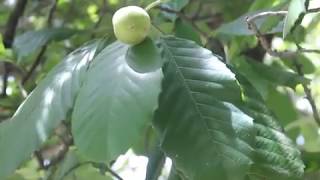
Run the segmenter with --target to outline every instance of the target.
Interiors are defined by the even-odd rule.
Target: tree
[[[188,180],[210,180],[214,179],[239,180],[274,180],[319,179],[320,158],[320,143],[318,101],[317,62],[320,52],[316,37],[319,30],[319,19],[320,3],[314,0],[274,0],[266,1],[252,0],[216,1],[172,0],[168,1],[104,0],[87,1],[83,0],[49,0],[39,1],[17,0],[6,1],[1,5],[0,26],[2,32],[0,50],[2,87],[2,96],[0,100],[0,179],[124,179],[115,167],[120,160],[119,156],[129,151],[149,158],[145,174],[147,180],[162,178]],[[127,33],[123,31],[114,34],[111,17],[119,8],[129,5],[146,7],[151,20],[151,27],[147,37],[141,42],[145,35],[136,37],[133,31]],[[173,160],[170,173],[162,173],[167,158]],[[148,22],[149,18],[145,13],[142,22]],[[123,43],[122,33],[130,44]]]

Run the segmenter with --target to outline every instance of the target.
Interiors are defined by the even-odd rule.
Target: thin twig
[[[320,12],[320,7],[316,7],[318,8],[309,9],[308,8],[307,13],[316,13]]]
[[[84,161],[86,162],[82,162],[77,164],[72,167],[65,173],[61,179],[63,179],[67,177],[71,172],[82,166],[87,164],[91,164],[95,162],[89,161]]]
[[[36,69],[41,63],[44,55],[47,49],[47,44],[43,45],[35,60],[30,69],[22,79],[22,85],[23,85],[29,80],[33,73]],[[50,27],[52,26],[52,23],[55,11],[56,11],[57,4],[59,0],[53,0],[53,4],[52,4],[50,9],[49,12],[47,19],[47,26]]]
[[[310,104],[313,112],[313,116],[315,120],[319,127],[320,125],[320,116],[315,102],[312,96],[311,90],[308,86],[307,83],[302,83],[303,88],[306,95],[306,97]],[[293,63],[296,69],[298,74],[302,77],[304,77],[304,74],[302,70],[302,65],[297,61],[299,60],[295,59],[294,58]]]
[[[298,51],[302,53],[315,53],[320,54],[320,50],[316,49],[308,49],[301,47],[297,49],[299,50]]]
[[[100,25],[103,19],[107,12],[108,8],[107,0],[103,0],[103,2],[102,6],[99,10],[99,17],[98,21],[94,24],[93,29],[94,31],[96,28],[97,30]],[[91,35],[91,39],[94,39],[95,38],[95,34],[93,30],[93,32]]]
[[[107,171],[113,176],[119,180],[123,180],[123,178],[119,176],[116,172],[111,169],[112,168],[107,167]]]
[[[219,18],[217,17],[221,16],[221,13],[212,13],[214,14],[209,14],[201,16],[200,15],[196,17],[193,18],[193,21],[198,21],[196,22],[201,21],[205,21],[210,20],[214,18]]]
[[[74,12],[74,10],[76,6],[76,0],[71,0],[69,1],[69,5],[68,9],[64,15],[65,16],[62,21],[62,26],[64,26],[66,22],[71,18],[69,17],[74,17],[72,16],[68,16],[69,14],[73,14]]]
[[[75,165],[71,168],[63,175],[62,179],[63,179],[68,176],[71,172],[84,165],[91,164],[95,164],[95,162],[91,161],[84,161],[86,162],[82,162]],[[107,171],[113,176],[117,179],[119,180],[123,180],[123,178],[122,178],[115,172],[111,169],[112,168],[107,167]]]
[[[320,54],[320,50],[318,49],[307,49],[301,46],[297,43],[296,42],[297,50],[297,51],[301,52],[314,53]]]
[[[194,20],[198,18],[202,10],[203,6],[203,2],[200,1],[196,11],[195,10],[195,14],[193,15],[191,19]]]
[[[57,5],[57,4],[59,0],[53,0],[53,4],[52,4],[50,9],[49,12],[47,19],[47,26],[50,27],[52,26],[52,23],[55,11],[56,11]]]
[[[23,78],[21,84],[24,85],[25,85],[25,84],[30,78],[35,70],[41,62],[42,60],[43,55],[44,55],[47,48],[47,46],[43,46],[40,51],[35,60],[30,69]]]

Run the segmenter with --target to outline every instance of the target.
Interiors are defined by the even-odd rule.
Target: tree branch
[[[304,53],[302,52],[307,53],[315,53],[320,54],[320,50],[316,49],[308,49],[298,46],[298,51]]]
[[[57,5],[57,4],[59,0],[53,0],[53,3],[49,11],[49,13],[47,19],[47,26],[50,27],[52,26],[52,23],[55,11],[56,11]]]
[[[41,149],[34,152],[35,156],[38,161],[39,165],[41,169],[47,169],[57,164],[63,159],[64,159],[66,153],[68,152],[69,148],[73,143],[73,141],[71,133],[70,128],[66,123],[62,122],[55,130],[55,135],[59,138],[59,142],[55,144],[48,146],[41,147]]]
[[[320,12],[320,7],[316,7],[318,8],[308,9],[307,12],[310,13],[316,13]]]
[[[3,69],[4,71],[2,77],[2,82],[3,82],[2,84],[1,97],[6,97],[7,95],[6,91],[7,89],[8,83],[8,79],[10,71],[10,64],[6,62],[4,62],[3,65]]]
[[[112,169],[107,167],[107,171],[113,176],[119,180],[123,180],[123,178],[122,178],[114,171]]]
[[[16,31],[17,26],[20,18],[23,14],[26,6],[27,4],[27,0],[18,0],[14,8],[14,9],[10,15],[6,24],[4,33],[3,34],[3,43],[5,48],[10,49],[12,48],[12,46],[14,39]],[[10,64],[5,62],[4,63],[4,73],[2,77],[3,84],[1,94],[2,97],[6,97],[7,96],[6,91],[8,82],[8,78],[10,73]]]
[[[22,79],[22,85],[23,85],[29,80],[33,73],[36,69],[41,63],[43,59],[43,57],[47,49],[47,44],[45,44],[41,49],[35,60],[30,69]],[[50,27],[52,26],[52,23],[55,11],[56,11],[57,4],[59,0],[53,0],[53,2],[49,11],[49,13],[47,19],[47,26]]]
[[[47,48],[46,44],[45,46],[42,47],[40,51],[35,60],[30,69],[25,75],[22,79],[21,83],[23,84],[21,85],[25,85],[25,84],[30,78],[35,70],[41,62],[42,60],[43,55],[44,55]]]
[[[306,95],[306,97],[310,104],[313,112],[313,116],[315,120],[319,127],[320,125],[320,116],[315,102],[312,96],[311,90],[306,83],[302,83],[303,88]],[[301,77],[304,77],[304,74],[302,70],[302,65],[296,60],[298,59],[294,59],[293,63],[298,73]]]
[[[311,50],[303,48],[298,48],[298,50],[296,51],[287,51],[279,52],[275,50],[272,50],[271,47],[265,37],[260,31],[255,22],[257,19],[268,16],[283,16],[287,15],[288,11],[265,11],[267,12],[263,12],[250,16],[247,17],[246,20],[249,29],[252,30],[257,37],[264,49],[272,56],[278,57],[281,58],[291,58],[296,56],[297,54],[302,53],[320,53],[320,50]],[[306,12],[309,13],[319,11],[320,11],[320,8],[316,8],[314,9],[310,9]]]
[[[264,12],[256,14],[252,16],[247,17],[246,19],[248,26],[249,29],[252,30],[260,42],[262,46],[267,52],[269,54],[276,57],[283,58],[288,58],[293,59],[293,63],[296,68],[297,72],[299,76],[304,77],[304,74],[302,70],[302,65],[298,62],[297,57],[300,53],[320,53],[320,50],[315,50],[305,49],[297,45],[298,49],[297,51],[287,51],[279,52],[275,50],[272,50],[271,47],[266,38],[260,31],[255,22],[256,19],[268,16],[281,16],[285,15],[289,12],[287,11],[266,11],[268,12]],[[310,104],[313,112],[313,116],[319,127],[320,125],[320,116],[315,102],[312,96],[311,89],[309,88],[307,83],[302,83],[303,88],[306,95],[306,97]],[[307,13],[311,12],[320,11],[320,7],[316,9],[308,9]]]
[[[193,15],[191,19],[194,20],[198,18],[203,8],[203,2],[200,1],[196,11],[195,10],[195,14]]]
[[[86,162],[82,162],[75,165],[71,168],[64,174],[62,179],[63,179],[68,176],[71,172],[84,165],[89,164],[95,164],[95,162],[91,161],[84,161]],[[122,178],[114,171],[110,168],[108,167],[106,167],[106,170],[114,177],[118,180],[123,180],[123,178]]]
[[[107,0],[103,0],[102,2],[103,2],[102,6],[99,10],[99,17],[98,21],[94,24],[93,29],[94,31],[96,28],[97,30],[100,25],[102,21],[108,10],[108,4]],[[95,34],[93,30],[93,32],[91,35],[91,39],[94,39],[95,38]]]
[[[14,9],[10,15],[8,20],[6,24],[6,28],[4,33],[3,34],[3,43],[6,49],[7,48],[11,48],[15,35],[16,30],[19,20],[19,18],[23,15],[27,2],[27,0],[18,0],[16,5],[14,8]]]
[[[267,51],[267,53],[271,55],[272,56],[283,58],[291,58],[295,56],[296,54],[296,52],[287,51],[279,52],[275,50],[272,50],[272,49],[268,41],[264,35],[261,32],[257,26],[255,22],[257,19],[268,16],[282,16],[287,14],[287,11],[266,11],[268,12],[263,12],[250,16],[247,17],[246,20],[248,27],[256,36],[260,42],[262,47]]]

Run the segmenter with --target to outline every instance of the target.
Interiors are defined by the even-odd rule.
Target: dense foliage
[[[39,179],[50,180],[79,179],[106,180],[113,179],[154,180],[159,179],[184,180],[320,180],[320,119],[317,107],[320,103],[319,93],[320,23],[320,2],[316,0],[168,0],[4,0],[0,7],[0,31],[0,75],[1,79],[0,118],[0,179],[16,180]],[[144,175],[127,175],[123,173],[130,168],[129,160],[123,161],[123,154],[148,157],[148,164],[144,166]],[[129,5],[146,7],[149,17],[142,9],[128,8],[112,21],[113,14],[120,8]],[[140,19],[135,22],[136,18],[122,19],[130,9]],[[141,42],[147,31],[149,35]],[[172,165],[167,164],[171,159]]]

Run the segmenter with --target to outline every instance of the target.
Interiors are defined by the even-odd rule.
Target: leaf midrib
[[[203,116],[196,104],[197,104],[196,100],[194,98],[191,93],[192,92],[190,88],[188,86],[185,80],[183,79],[185,78],[180,69],[179,68],[178,64],[174,61],[174,56],[170,50],[170,48],[165,44],[167,43],[164,43],[169,53],[171,61],[172,62],[175,64],[177,71],[180,76],[181,80],[182,78],[183,85],[187,90],[187,94],[188,94],[190,98],[193,103],[193,105],[195,108],[197,112],[202,120],[203,121],[204,121],[202,116]],[[209,128],[207,124],[205,123],[207,122],[204,123],[206,128],[207,128],[207,131],[209,130]],[[210,137],[211,135],[207,132]]]
[[[172,63],[173,62],[176,67],[177,71],[179,75],[182,80],[183,84],[187,90],[187,94],[188,94],[190,98],[193,103],[193,105],[195,108],[195,109],[199,115],[203,123],[205,128],[206,128],[206,132],[208,135],[208,137],[212,137],[210,139],[214,139],[210,133],[210,129],[207,124],[207,123],[204,119],[204,118],[197,105],[197,101],[194,98],[191,93],[192,92],[190,88],[188,86],[185,80],[184,81],[184,76],[180,70],[178,65],[174,60],[174,56],[167,44],[164,42],[165,47],[171,58],[170,58]],[[224,155],[224,153],[219,150],[220,154],[233,161],[236,162],[235,160],[226,155]],[[216,144],[213,144],[218,142],[212,142],[214,141],[210,140],[210,144],[211,142],[214,146]],[[242,153],[241,151],[240,153]]]

